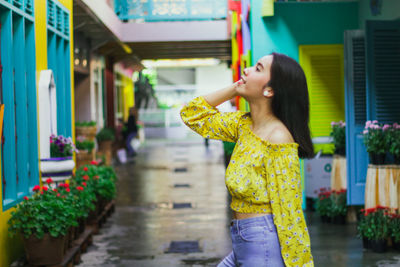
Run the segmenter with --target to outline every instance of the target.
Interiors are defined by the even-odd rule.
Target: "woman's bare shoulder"
[[[295,141],[294,140],[291,134],[287,128],[282,124],[280,124],[274,127],[274,128],[271,132],[268,139],[270,143],[277,144],[293,143]]]

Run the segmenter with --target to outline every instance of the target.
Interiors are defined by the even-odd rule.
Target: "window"
[[[4,114],[3,141],[1,145],[2,183],[3,209],[8,209],[21,201],[24,196],[30,194],[32,188],[39,180],[38,159],[38,151],[36,86],[36,74],[33,0],[21,0],[5,1],[1,0],[0,5],[0,42],[1,86],[1,101],[5,106]]]
[[[47,36],[48,40],[47,44],[48,54],[48,68],[53,70],[56,85],[57,103],[57,132],[59,135],[72,136],[72,121],[71,114],[72,110],[71,105],[71,88],[70,55],[70,40],[69,35],[70,31],[69,26],[69,11],[56,1],[48,0],[47,3]]]

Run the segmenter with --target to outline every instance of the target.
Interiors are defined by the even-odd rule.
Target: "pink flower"
[[[66,192],[70,192],[70,188],[66,188]]]
[[[57,197],[60,197],[60,193],[59,194],[58,192]]]
[[[48,178],[46,181],[47,184],[50,184],[54,181],[50,178]]]
[[[385,124],[382,129],[384,131],[388,130],[390,127],[390,125],[389,124]]]
[[[363,133],[364,135],[368,134],[369,131],[368,130],[364,130]]]
[[[371,121],[367,121],[365,127],[365,128],[369,128],[372,124],[372,122]]]
[[[373,120],[372,123],[377,124],[379,122],[377,120]]]
[[[332,127],[336,125],[336,122],[332,121],[331,124]]]

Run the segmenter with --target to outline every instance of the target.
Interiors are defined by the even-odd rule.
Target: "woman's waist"
[[[249,218],[262,217],[266,215],[270,215],[272,214],[271,212],[261,213],[246,213],[235,211],[233,211],[233,218],[239,220],[247,219]]]

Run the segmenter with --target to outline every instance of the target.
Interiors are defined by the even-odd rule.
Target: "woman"
[[[239,81],[228,87],[205,96],[195,98],[181,110],[181,116],[186,125],[204,137],[237,143],[227,170],[225,179],[226,185],[232,197],[231,208],[235,216],[231,223],[232,251],[218,266],[274,267],[285,266],[313,266],[313,258],[311,254],[310,240],[301,205],[302,201],[300,167],[299,158],[310,158],[314,155],[309,126],[309,103],[306,79],[303,71],[296,61],[282,54],[274,53],[260,59],[255,66],[244,70],[244,74]],[[228,113],[221,113],[214,107],[236,96],[243,96],[250,105],[250,113],[240,111]]]
[[[138,135],[137,120],[137,111],[135,107],[131,107],[129,111],[129,115],[128,120],[126,125],[127,131],[126,143],[127,151],[128,156],[131,157],[136,155],[136,153],[132,145],[132,140]]]

